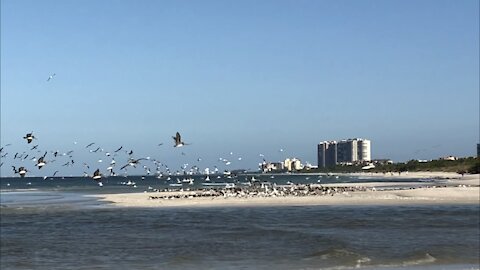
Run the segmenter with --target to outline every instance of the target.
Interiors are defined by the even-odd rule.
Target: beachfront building
[[[283,163],[285,169],[290,172],[291,171],[298,171],[303,169],[303,165],[302,165],[300,160],[296,158],[290,159],[291,158],[287,158]]]
[[[452,156],[451,155],[449,156],[440,157],[439,160],[444,160],[453,161],[458,160],[458,157]]]
[[[274,172],[279,172],[284,170],[284,166],[283,162],[264,162],[259,164],[260,166],[260,168],[263,173]]]
[[[331,167],[340,164],[349,165],[372,161],[371,160],[371,144],[370,140],[355,138],[357,139],[352,139],[337,141],[326,141],[319,143],[317,147],[318,163],[319,168]]]
[[[303,169],[304,167],[300,160],[296,158],[288,158],[283,161],[279,162],[269,162],[265,161],[259,164],[260,169],[263,173],[276,172],[289,171],[287,172],[295,171],[299,171]]]
[[[319,144],[318,145],[318,167],[321,168],[335,166],[337,162],[337,142],[335,141],[326,141]]]

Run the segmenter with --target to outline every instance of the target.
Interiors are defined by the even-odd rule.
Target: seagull
[[[99,147],[98,148],[94,150],[90,150],[91,153],[95,153],[99,151],[100,150],[102,149]]]
[[[122,170],[128,166],[137,167],[135,166],[140,163],[138,162],[141,160],[147,160],[146,158],[134,159],[130,158],[127,164],[121,167],[120,169]]]
[[[181,140],[181,136],[179,132],[176,132],[176,136],[174,137],[172,135],[173,140],[174,139],[175,143],[174,147],[181,147],[185,145],[188,145],[182,141]]]
[[[87,148],[93,145],[94,144],[96,143],[93,142],[89,144],[84,148]]]
[[[122,146],[121,146],[116,150],[113,152],[117,153],[119,151],[124,147]]]
[[[4,148],[5,147],[9,146],[12,144],[8,144],[0,148],[0,153],[3,152]]]
[[[17,172],[20,176],[21,177],[23,178],[25,175],[27,171],[24,167],[21,167],[17,170],[15,166],[12,166],[14,173],[17,174]]]
[[[27,140],[27,143],[31,143],[33,139],[35,139],[34,135],[33,137],[33,132],[29,133],[27,133],[23,138]]]
[[[98,180],[102,178],[102,174],[101,174],[99,169],[97,169],[93,174],[92,178],[95,180]]]
[[[27,171],[24,167],[20,167],[18,173],[19,173],[21,177],[24,177]]]
[[[47,153],[46,151],[45,154],[37,160],[37,164],[34,166],[36,166],[40,169],[47,163],[44,160],[45,157]]]
[[[48,77],[47,82],[53,79],[53,77],[57,74],[54,73],[52,74]]]
[[[94,181],[95,180],[98,181],[98,185],[101,187],[103,187],[103,184],[100,179],[102,178],[102,174],[101,174],[99,169],[97,169],[94,173],[92,177]]]

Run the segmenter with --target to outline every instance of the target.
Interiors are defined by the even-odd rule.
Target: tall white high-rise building
[[[321,142],[318,146],[318,168],[325,167],[334,166],[339,163],[355,163],[367,161],[371,161],[371,143],[369,139],[352,139],[337,141],[329,141]]]

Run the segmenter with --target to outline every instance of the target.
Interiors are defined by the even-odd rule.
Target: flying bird
[[[120,146],[117,150],[113,151],[116,153],[120,151],[123,147],[124,146]]]
[[[139,161],[143,160],[147,160],[146,158],[134,159],[130,158],[127,164],[126,164],[120,168],[122,170],[128,166],[137,167],[135,166],[139,164]]]
[[[95,153],[99,151],[100,150],[102,149],[99,147],[98,148],[94,150],[90,150],[91,153]]]
[[[173,138],[175,142],[174,147],[181,147],[188,144],[186,144],[186,143],[181,140],[181,136],[179,132],[176,132],[176,136],[174,138],[172,135],[172,139]]]
[[[31,143],[33,139],[35,139],[34,135],[33,137],[33,132],[29,133],[27,133],[23,138],[27,140],[27,143]]]
[[[94,173],[92,177],[94,180],[98,181],[98,185],[101,187],[103,187],[103,183],[101,182],[102,174],[101,174],[99,169],[97,169]]]
[[[54,75],[55,76],[57,75],[54,73],[52,74],[48,77],[47,82],[53,79]]]
[[[23,166],[21,167],[17,170],[15,166],[12,166],[14,173],[17,174],[17,172],[20,176],[21,177],[23,178],[25,175],[27,171]]]
[[[40,169],[47,163],[44,160],[45,157],[47,153],[46,151],[45,154],[37,160],[37,164],[34,166],[36,166]]]
[[[98,180],[102,178],[102,174],[101,174],[99,169],[97,169],[93,174],[92,178],[95,180]]]

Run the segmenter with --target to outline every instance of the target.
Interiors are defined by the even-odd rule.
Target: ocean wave
[[[368,264],[372,260],[368,257],[363,255],[345,248],[330,248],[325,250],[314,253],[303,259],[308,260],[318,260],[320,264],[333,265],[337,265],[326,269],[348,269],[359,268],[363,266],[361,265]]]
[[[405,261],[402,264],[402,266],[407,266],[422,265],[432,263],[436,261],[437,259],[428,253],[426,253],[423,257],[419,258],[416,258]]]
[[[321,269],[328,270],[364,269],[389,269],[417,267],[426,266],[432,264],[438,260],[429,253],[425,253],[421,256],[417,256],[399,261],[388,263],[377,263],[369,257],[353,251],[343,248],[331,248],[318,252],[316,252],[303,259],[308,260],[318,260],[319,264],[324,265]]]
[[[425,266],[431,264],[432,264],[437,261],[437,258],[428,253],[425,253],[419,256],[415,256],[399,262],[388,263],[384,264],[375,265],[375,267],[384,268],[395,268],[402,267],[402,268],[406,267]]]

